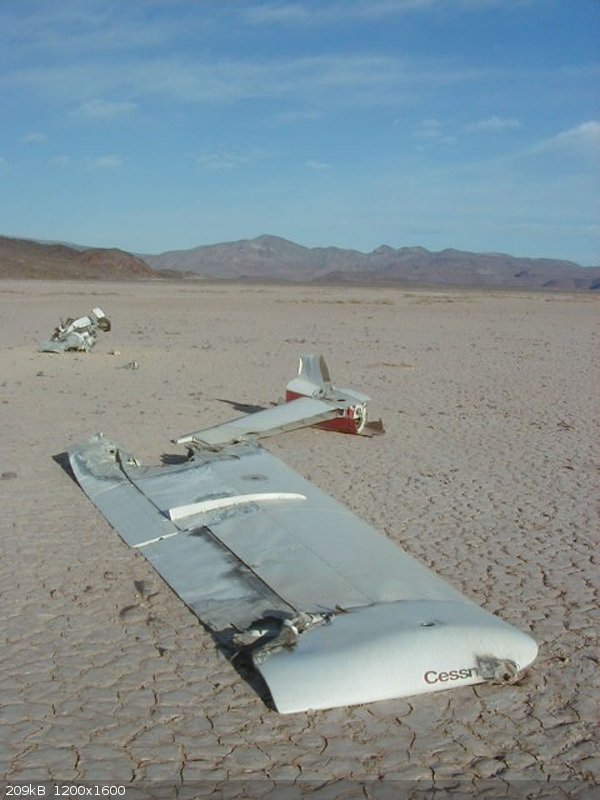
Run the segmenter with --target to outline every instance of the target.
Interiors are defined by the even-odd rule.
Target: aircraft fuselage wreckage
[[[37,352],[63,353],[69,351],[90,352],[96,344],[98,329],[108,333],[111,329],[111,322],[101,309],[96,307],[87,315],[76,319],[70,318],[61,322],[55,329],[50,339],[42,343]]]
[[[141,550],[162,577],[228,650],[246,650],[268,686],[277,710],[282,713],[330,708],[431,692],[488,681],[515,681],[537,656],[537,645],[531,638],[469,600],[404,551],[258,445],[258,439],[282,431],[316,424],[352,433],[365,431],[368,396],[349,389],[337,389],[332,383],[323,357],[301,356],[299,375],[287,385],[287,402],[175,440],[188,446],[189,461],[176,465],[144,467],[130,454],[99,434],[68,451],[77,482],[129,546]]]

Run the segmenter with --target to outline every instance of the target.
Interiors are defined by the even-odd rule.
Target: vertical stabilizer
[[[323,355],[311,354],[302,354],[300,358],[297,378],[290,381],[287,387],[288,392],[303,396],[318,397],[325,393],[329,393],[333,391],[333,386],[327,364]]]

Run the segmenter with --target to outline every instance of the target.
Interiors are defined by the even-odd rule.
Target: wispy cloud
[[[87,160],[87,168],[90,170],[97,170],[112,169],[120,167],[122,165],[122,161],[121,157],[115,154],[110,154],[96,157],[92,157]]]
[[[521,124],[519,120],[515,118],[505,118],[495,115],[478,121],[467,126],[466,129],[469,132],[496,132],[520,128]]]
[[[176,2],[180,13],[173,13],[170,17],[149,15],[144,7],[152,3],[108,3],[96,0],[78,0],[74,2],[49,2],[38,0],[34,3],[4,4],[0,12],[0,45],[7,52],[12,52],[17,41],[21,50],[66,56],[77,54],[122,53],[156,48],[184,35],[193,28],[197,31],[202,25],[202,17],[188,13],[184,3]]]
[[[50,166],[60,169],[65,169],[70,167],[81,168],[92,171],[95,170],[106,170],[115,169],[121,167],[123,163],[122,157],[116,154],[111,154],[96,156],[90,156],[86,158],[74,158],[65,154],[60,154],[53,157],[49,162]]]
[[[221,153],[207,154],[197,157],[196,162],[200,168],[213,171],[228,170],[237,168],[246,163],[247,159],[231,154]]]
[[[108,119],[128,113],[135,109],[136,104],[132,102],[113,102],[100,99],[95,99],[81,103],[77,111],[78,114],[94,119]]]
[[[260,25],[317,25],[360,21],[378,21],[384,18],[398,16],[412,12],[432,11],[435,7],[470,12],[492,7],[521,6],[529,5],[536,0],[328,0],[322,0],[318,3],[298,2],[286,2],[282,0],[269,0],[265,2],[250,3],[245,12],[246,18],[250,23]]]
[[[528,152],[534,154],[563,153],[561,154],[588,157],[600,157],[600,121],[591,120],[561,132],[534,145]]]
[[[424,139],[429,140],[441,138],[442,132],[441,134],[442,127],[441,123],[436,119],[431,118],[422,121],[413,133],[413,137],[419,139]]]
[[[71,165],[72,162],[70,157],[67,155],[59,155],[52,158],[50,162],[51,166],[52,166],[64,169]]]
[[[246,9],[245,14],[248,21],[255,24],[285,24],[287,25],[300,23],[305,24],[309,22],[311,18],[311,11],[302,3],[267,2],[251,6]]]
[[[448,133],[441,122],[434,118],[424,119],[413,132],[412,137],[418,141],[421,146],[428,143],[445,144],[454,144],[456,141],[456,137]]]
[[[0,84],[14,91],[32,91],[53,102],[72,103],[73,99],[79,100],[79,113],[97,117],[104,117],[132,110],[139,99],[160,96],[182,103],[231,103],[246,99],[268,98],[310,103],[317,111],[324,103],[374,105],[413,98],[415,93],[497,77],[487,69],[454,67],[442,61],[413,60],[392,56],[366,54],[362,55],[329,54],[295,58],[202,60],[191,56],[151,57],[98,67],[94,64],[74,64],[43,69],[32,67],[5,73]],[[122,101],[89,100],[90,95],[98,98],[116,93],[128,98]]]
[[[247,61],[195,62],[175,60],[146,64],[142,70],[133,69],[129,75],[135,92],[166,94],[186,102],[233,102],[241,99],[310,96],[332,92],[373,91],[391,81],[398,70],[393,59],[377,56],[316,56],[294,59],[280,59]]]
[[[438,0],[345,0],[341,2],[337,0],[333,2],[323,2],[312,4],[301,2],[263,2],[250,5],[246,10],[246,19],[252,24],[262,25],[307,26],[316,26],[326,24],[350,22],[358,20],[378,20],[385,17],[394,16],[412,10],[430,8]]]
[[[328,171],[332,169],[332,165],[329,163],[320,161],[312,160],[308,160],[304,163],[306,167],[314,171]]]
[[[42,132],[32,132],[34,131],[28,133],[23,137],[22,141],[26,143],[42,143],[46,141],[48,137]]]
[[[436,8],[469,12],[486,8],[529,5],[537,0],[318,0],[246,0],[242,3],[224,3],[219,0],[204,0],[200,3],[178,0],[118,3],[108,3],[101,0],[63,0],[59,3],[37,0],[33,2],[4,3],[0,11],[0,47],[9,52],[16,52],[16,42],[20,50],[64,56],[86,54],[150,52],[192,40],[199,42],[226,23],[261,25],[300,26],[352,23],[358,21],[378,21],[411,13],[428,12]]]
[[[257,149],[245,152],[233,150],[218,150],[210,152],[205,152],[196,158],[196,163],[202,170],[213,171],[223,171],[234,170],[244,166],[264,157],[263,153]]]
[[[279,113],[273,116],[270,121],[271,124],[276,126],[291,125],[304,122],[313,122],[323,117],[322,113],[318,111],[288,111]]]

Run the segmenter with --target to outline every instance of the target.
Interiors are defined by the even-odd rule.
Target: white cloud
[[[437,119],[431,118],[422,121],[417,128],[413,132],[412,137],[417,140],[422,144],[430,143],[443,144],[455,144],[456,138],[446,132],[442,124]]]
[[[33,3],[22,2],[4,5],[0,10],[0,45],[6,52],[27,51],[31,53],[41,52],[65,55],[128,52],[159,47],[185,34],[194,24],[197,29],[202,29],[202,18],[183,11],[170,18],[165,15],[153,17],[143,8],[151,3],[108,3],[96,0],[64,0],[60,3],[37,0]]]
[[[441,129],[442,127],[440,122],[435,119],[426,119],[421,122],[418,127],[413,133],[413,137],[419,139],[436,139],[442,137]]]
[[[533,154],[554,153],[561,153],[569,155],[590,156],[600,156],[600,121],[591,120],[561,132],[554,136],[535,145],[529,152]]]
[[[173,59],[147,64],[141,69],[133,68],[129,73],[133,91],[148,94],[165,94],[184,102],[231,102],[246,98],[272,97],[277,98],[291,96],[296,100],[299,95],[331,92],[347,92],[364,91],[370,94],[393,81],[397,71],[395,60],[379,56],[341,56],[316,56],[307,58],[255,61],[228,60],[219,62],[198,62]]]
[[[322,113],[317,111],[290,111],[277,114],[270,121],[272,125],[288,125],[305,122],[311,122],[319,119],[322,117]]]
[[[243,152],[231,150],[219,150],[212,152],[205,152],[196,158],[196,162],[201,169],[209,171],[224,171],[236,169],[264,157],[263,153],[257,149],[247,152]]]
[[[504,118],[494,115],[488,118],[480,120],[472,124],[467,126],[466,130],[470,132],[477,132],[484,131],[496,132],[506,130],[516,129],[521,127],[520,121],[514,118]]]
[[[112,102],[99,99],[94,100],[83,102],[79,107],[77,113],[90,118],[103,119],[112,118],[132,111],[137,105],[131,102]]]
[[[116,168],[122,165],[122,160],[120,156],[113,154],[111,154],[87,159],[87,168],[91,170],[104,169],[111,169]]]
[[[46,53],[64,55],[110,54],[155,51],[162,47],[172,48],[192,39],[199,42],[225,24],[243,24],[291,26],[325,24],[342,24],[346,21],[376,20],[439,8],[468,11],[497,6],[503,7],[525,5],[536,0],[247,0],[237,3],[227,3],[217,0],[193,3],[183,0],[108,3],[101,0],[63,0],[59,3],[40,0],[29,2],[4,3],[0,9],[0,48],[10,53],[25,50],[30,53]],[[148,7],[153,7],[160,13],[148,13]]]
[[[267,3],[262,3],[246,9],[246,17],[251,23],[258,24],[291,24],[306,23],[310,21],[312,14],[302,3],[296,3],[271,2]]]
[[[179,54],[168,57],[151,56],[142,60],[132,59],[122,63],[113,62],[100,68],[92,64],[75,64],[42,69],[33,66],[4,75],[0,80],[0,85],[14,91],[38,93],[46,99],[66,103],[79,102],[78,114],[101,118],[131,111],[139,99],[160,96],[181,103],[230,103],[255,98],[290,99],[296,104],[310,105],[314,109],[334,104],[373,106],[414,99],[416,93],[488,79],[502,77],[496,72],[474,67],[453,67],[442,61],[405,59],[397,56],[348,54],[247,60],[235,59],[210,60]],[[116,93],[127,96],[127,101],[113,102],[97,99],[89,100],[90,95],[98,98]]]
[[[252,24],[295,26],[301,25],[314,26],[325,24],[341,24],[358,20],[377,20],[409,11],[432,7],[438,0],[343,0],[333,2],[321,2],[312,4],[300,2],[262,2],[246,9],[246,19]]]
[[[597,151],[600,147],[600,121],[589,121],[560,133],[548,143],[558,147],[579,148],[589,148]]]
[[[41,143],[47,141],[47,136],[40,132],[28,132],[23,138],[23,142],[28,143]]]
[[[341,24],[358,20],[378,20],[411,12],[428,11],[436,7],[441,8],[450,7],[454,10],[473,11],[496,6],[505,7],[509,5],[521,6],[530,4],[536,0],[335,0],[331,1],[321,0],[317,3],[301,2],[286,2],[282,0],[271,0],[267,2],[259,2],[246,8],[246,18],[251,24],[276,25],[304,25]]]
[[[56,167],[63,168],[70,166],[71,162],[71,158],[66,155],[60,155],[55,157],[50,161],[51,165]]]
[[[312,170],[319,171],[327,171],[332,169],[332,165],[328,163],[314,160],[308,160],[305,162],[305,166]]]
[[[218,153],[212,154],[207,154],[197,157],[196,162],[202,169],[211,170],[228,170],[236,168],[247,162],[244,158],[230,154]]]

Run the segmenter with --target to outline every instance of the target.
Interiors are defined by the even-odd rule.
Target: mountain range
[[[547,258],[526,258],[497,253],[476,253],[451,249],[433,252],[421,247],[394,248],[384,245],[368,253],[335,247],[308,248],[277,236],[263,235],[256,238],[166,252],[156,255],[134,255],[118,249],[102,249],[0,237],[0,277],[93,279],[175,279],[242,280],[369,285],[403,285],[589,291],[600,290],[600,267],[582,267],[572,262]]]
[[[422,247],[406,247],[397,249],[384,245],[367,254],[358,251],[331,247],[307,248],[279,237],[264,235],[253,239],[198,247],[181,251],[168,251],[157,256],[143,255],[143,259],[157,271],[176,271],[206,278],[233,279],[262,279],[341,283],[393,284],[402,283],[445,286],[561,289],[566,290],[587,290],[600,288],[600,268],[584,268],[572,262],[553,259],[530,259],[495,253],[475,253],[450,249],[432,252]]]

